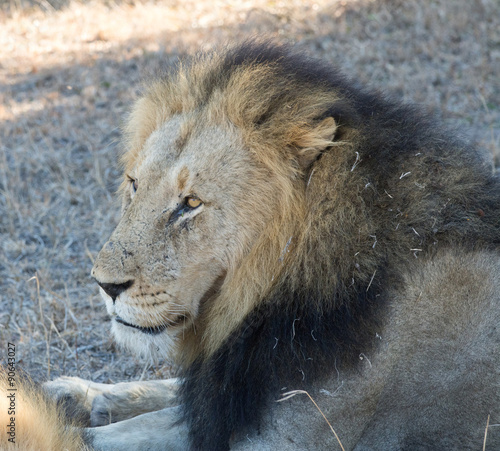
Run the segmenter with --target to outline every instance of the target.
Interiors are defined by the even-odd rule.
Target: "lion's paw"
[[[91,427],[95,427],[107,425],[121,420],[119,417],[113,414],[113,399],[106,394],[102,394],[95,397],[92,403],[92,408],[90,414],[90,423]]]
[[[92,423],[90,419],[93,400],[104,391],[105,384],[96,384],[92,382],[75,377],[61,377],[55,380],[47,382],[42,385],[43,390],[45,394],[63,408],[65,412],[65,416],[83,426],[88,426]]]

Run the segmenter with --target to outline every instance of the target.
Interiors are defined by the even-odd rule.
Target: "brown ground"
[[[102,3],[92,2],[51,3],[44,0],[29,8],[18,0],[0,4],[0,362],[5,362],[8,341],[16,344],[19,366],[39,380],[63,374],[79,376],[105,382],[156,377],[169,372],[168,364],[139,361],[124,352],[115,350],[108,331],[108,321],[95,284],[88,278],[93,259],[117,221],[119,208],[115,199],[119,126],[144,77],[176,62],[178,58],[215,44],[265,34],[295,43],[299,47],[344,68],[353,78],[389,92],[402,99],[422,103],[468,135],[500,159],[500,0],[397,0],[237,1],[175,0],[167,2]]]

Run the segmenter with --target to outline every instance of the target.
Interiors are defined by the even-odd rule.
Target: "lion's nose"
[[[112,298],[113,302],[115,302],[116,298],[123,292],[133,285],[134,280],[130,280],[123,283],[118,284],[112,283],[103,283],[96,279],[97,282],[102,289]]]

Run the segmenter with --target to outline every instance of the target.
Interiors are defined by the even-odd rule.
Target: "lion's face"
[[[123,185],[123,215],[118,225],[96,259],[92,273],[101,286],[101,292],[112,320],[112,330],[118,342],[141,353],[153,351],[165,355],[186,330],[195,327],[201,306],[218,290],[227,276],[234,272],[242,258],[248,253],[259,234],[272,215],[274,201],[271,195],[269,174],[253,161],[236,129],[230,126],[204,126],[197,123],[197,118],[177,115],[168,120],[151,134],[127,171]]]
[[[125,130],[124,179],[121,188],[123,196],[123,216],[116,229],[97,257],[92,274],[100,285],[118,342],[142,353],[154,351],[160,355],[181,356],[184,364],[201,354],[210,355],[219,347],[247,316],[293,268],[291,260],[310,252],[300,238],[309,229],[306,221],[312,198],[323,200],[323,191],[315,187],[320,176],[313,166],[324,149],[334,145],[337,123],[324,113],[331,101],[331,93],[323,93],[324,87],[307,81],[304,86],[287,83],[278,64],[255,64],[216,54],[195,60],[192,65],[178,67],[177,72],[152,83],[134,106]]]

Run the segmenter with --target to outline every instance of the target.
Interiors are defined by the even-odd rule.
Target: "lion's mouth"
[[[178,315],[174,320],[169,322],[169,324],[164,324],[156,326],[150,327],[143,327],[129,323],[125,321],[119,316],[114,317],[115,321],[121,324],[138,330],[144,333],[151,335],[156,335],[161,333],[169,327],[175,326],[182,322],[185,322],[187,316],[183,315]]]

